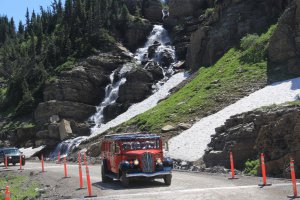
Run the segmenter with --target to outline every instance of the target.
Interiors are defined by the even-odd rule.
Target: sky
[[[16,24],[18,24],[20,20],[24,23],[25,21],[25,16],[27,7],[28,7],[30,14],[34,9],[36,13],[38,13],[40,12],[40,6],[44,7],[46,10],[46,7],[50,6],[53,1],[54,0],[0,0],[0,15],[7,15],[9,19],[12,17],[13,17]]]

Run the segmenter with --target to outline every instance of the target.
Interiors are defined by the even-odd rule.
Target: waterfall
[[[95,125],[91,130],[92,134],[90,137],[103,133],[105,130],[118,125],[156,106],[159,101],[165,98],[169,95],[169,91],[188,77],[188,73],[182,73],[174,74],[173,67],[176,62],[175,51],[175,47],[171,45],[171,41],[167,31],[163,27],[162,25],[154,25],[153,29],[150,34],[144,46],[136,50],[134,57],[137,63],[142,64],[150,61],[157,62],[162,70],[164,75],[163,79],[154,85],[154,93],[142,102],[132,105],[127,111],[114,119],[104,124],[104,119],[103,112],[106,107],[115,103],[118,97],[119,90],[120,86],[126,82],[125,74],[132,69],[132,63],[125,64],[119,71],[117,70],[113,71],[110,76],[110,84],[105,87],[105,98],[97,108],[96,114],[89,119],[95,123]],[[56,157],[59,150],[62,155],[66,155],[82,142],[87,137],[78,137],[78,138],[67,140],[60,143],[52,153],[50,157]],[[164,53],[170,55],[173,61],[169,66],[162,66],[162,57]],[[152,58],[148,58],[148,49],[155,44],[155,53]],[[120,77],[120,80],[115,80],[116,76]]]
[[[106,86],[105,91],[105,97],[102,103],[96,109],[97,111],[95,115],[91,117],[91,120],[97,125],[95,126],[100,126],[104,121],[104,117],[103,113],[105,108],[109,105],[111,105],[116,102],[117,98],[118,98],[118,94],[120,86],[126,82],[126,78],[122,78],[122,79],[116,82],[114,82],[114,78],[116,74],[117,71],[115,69],[110,76],[110,84]]]
[[[83,136],[82,137],[78,137],[73,139],[69,139],[62,142],[58,144],[54,150],[55,151],[52,151],[48,157],[51,160],[57,159],[58,155],[58,152],[60,152],[61,158],[62,158],[68,155],[70,151],[71,153],[73,149],[74,151],[74,148],[78,147],[82,141],[86,140],[89,137]]]

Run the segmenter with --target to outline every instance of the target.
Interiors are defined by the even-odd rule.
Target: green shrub
[[[244,173],[252,175],[257,175],[259,166],[260,164],[259,165],[259,161],[258,159],[256,160],[247,160],[245,164],[245,166]]]
[[[243,38],[241,40],[240,46],[241,48],[244,52],[242,57],[241,58],[242,61],[246,63],[255,63],[260,62],[267,59],[267,52],[269,44],[269,39],[273,33],[276,27],[276,25],[272,25],[268,31],[260,36],[256,34],[249,34]]]
[[[214,8],[208,8],[205,10],[205,14],[204,14],[206,17],[210,15],[214,12]]]
[[[72,58],[68,58],[68,60],[64,63],[56,68],[55,70],[56,72],[69,71],[73,69],[75,63],[75,59],[71,57]]]

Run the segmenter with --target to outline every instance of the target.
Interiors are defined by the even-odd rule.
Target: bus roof
[[[131,133],[129,134],[119,134],[109,135],[105,136],[104,140],[124,141],[134,140],[145,139],[160,139],[160,136],[155,134],[145,133],[139,133],[133,134],[135,133]]]

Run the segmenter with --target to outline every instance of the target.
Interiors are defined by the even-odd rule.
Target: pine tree
[[[18,31],[19,35],[23,35],[24,33],[24,27],[21,20],[20,22],[19,20]]]

